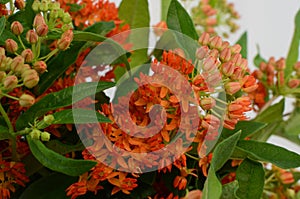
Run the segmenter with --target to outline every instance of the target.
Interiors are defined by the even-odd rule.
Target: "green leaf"
[[[161,21],[166,21],[167,17],[167,13],[171,2],[171,0],[161,0]]]
[[[67,3],[68,6],[70,6],[70,12],[75,12],[79,11],[83,8],[85,7],[83,5],[75,4]]]
[[[203,191],[202,195],[202,199],[217,199],[221,197],[222,193],[222,187],[221,183],[217,177],[213,168],[211,167],[209,170],[208,176],[205,182]]]
[[[3,126],[0,126],[0,140],[2,140],[11,139],[12,137],[12,136],[9,132],[8,128]]]
[[[2,35],[3,31],[5,28],[6,23],[6,19],[5,16],[2,16],[0,19],[0,35]]]
[[[235,194],[235,192],[238,188],[238,183],[237,181],[233,181],[233,182],[225,184],[226,185],[223,185],[222,191],[222,195],[220,199],[236,199]]]
[[[169,29],[177,31],[186,35],[190,37],[195,40],[198,40],[198,35],[194,26],[194,24],[192,20],[187,12],[181,4],[176,0],[172,0],[169,7],[167,18],[167,24]]]
[[[39,117],[45,114],[49,111],[68,106],[76,102],[85,98],[85,97],[93,95],[106,89],[114,86],[116,84],[109,82],[94,82],[90,83],[84,83],[71,87],[62,90],[57,92],[48,94],[29,108],[24,114],[20,115],[16,123],[16,129],[21,130],[26,127],[27,127],[30,122],[34,121],[34,119]]]
[[[284,110],[284,106],[285,102],[284,97],[281,101],[271,106],[258,115],[255,119],[255,121],[267,123],[277,122],[282,121],[282,115]]]
[[[147,49],[149,41],[149,31],[148,27],[150,27],[150,17],[148,5],[148,0],[123,0],[120,5],[119,10],[119,15],[120,19],[124,20],[124,23],[129,24],[131,29],[134,30],[129,34],[129,38],[128,43],[132,43],[134,51],[131,56],[131,60],[130,64],[131,68],[138,66],[144,63],[148,60],[148,49]],[[138,29],[143,28],[145,29]]]
[[[259,68],[261,62],[266,62],[264,63],[268,62],[262,57],[261,58],[259,46],[257,46],[257,51],[258,51],[256,56],[255,56],[253,61],[255,66],[258,68]]]
[[[299,54],[300,35],[300,10],[299,10],[296,15],[295,20],[295,28],[294,33],[290,47],[288,55],[287,54],[285,73],[285,77],[289,77],[293,70],[293,67],[296,62],[297,62]]]
[[[35,181],[27,187],[20,197],[19,199],[37,198],[40,199],[54,199],[52,198],[59,199],[67,199],[67,198],[65,190],[72,184],[78,181],[76,177],[67,176],[59,173],[53,173],[53,174],[43,177],[36,181]]]
[[[88,171],[98,163],[94,161],[81,160],[77,160],[69,158],[67,158],[49,149],[39,140],[36,140],[32,139],[28,134],[27,138],[30,149],[32,153],[36,158],[42,164],[46,167],[54,171],[60,172],[71,176],[78,176]]]
[[[5,4],[9,2],[11,0],[0,0],[0,4]]]
[[[213,153],[213,159],[212,157],[211,167],[214,167],[214,170],[217,171],[221,168],[223,167],[223,166],[230,157],[232,154],[237,143],[240,138],[241,134],[241,131],[240,131],[236,133],[223,141],[217,145]]]
[[[235,43],[241,45],[242,48],[241,53],[242,57],[247,59],[248,55],[247,57],[248,43],[248,36],[247,32],[244,32],[242,36],[241,35],[240,39]]]
[[[300,133],[300,114],[299,112],[295,112],[297,113],[292,114],[290,119],[286,122],[285,129],[285,134],[290,135],[299,135]]]
[[[240,140],[237,145],[237,148],[247,153],[247,156],[252,159],[269,162],[276,165],[277,166],[284,169],[295,168],[300,166],[300,155],[281,147],[267,143],[250,140],[246,141],[244,140]]]
[[[54,124],[72,124],[76,123],[76,124],[95,123],[108,123],[112,121],[108,119],[108,118],[98,112],[94,111],[95,110],[76,109],[69,109],[54,113],[53,115],[55,119],[54,122]]]
[[[267,124],[259,122],[251,121],[239,121],[237,124],[235,129],[241,130],[242,133],[241,134],[240,139],[245,139],[245,138],[250,136],[258,132],[263,129],[263,128],[267,126]],[[221,138],[226,138],[232,135],[237,131],[235,130],[231,130],[224,128],[223,128],[221,136],[223,137]]]
[[[63,155],[68,153],[77,151],[81,151],[85,149],[84,145],[80,142],[80,143],[75,145],[65,144],[57,140],[51,140],[45,143],[45,145],[50,149],[57,153],[62,154],[64,154]]]
[[[237,196],[242,199],[246,199],[261,198],[263,192],[265,176],[264,170],[262,164],[248,159],[245,159],[242,163],[238,168],[236,174],[236,179],[238,180],[239,186],[238,190],[236,192],[236,196]]]

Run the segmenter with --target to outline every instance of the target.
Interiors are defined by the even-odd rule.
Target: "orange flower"
[[[120,172],[119,174],[119,178],[111,178],[107,180],[112,184],[115,185],[115,186],[112,191],[112,195],[113,195],[118,192],[121,191],[126,194],[130,194],[130,190],[131,191],[139,185],[136,184],[137,180],[138,179],[130,178],[126,178],[127,174],[127,173]]]

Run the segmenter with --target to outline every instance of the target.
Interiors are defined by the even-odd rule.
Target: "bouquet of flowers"
[[[263,198],[300,199],[300,170],[300,155],[281,147],[266,142],[271,135],[278,135],[300,145],[299,127],[300,62],[298,62],[300,34],[300,11],[295,18],[295,31],[288,56],[277,60],[273,57],[265,59],[258,53],[252,64],[247,62],[247,32],[233,45],[225,39],[238,29],[237,20],[240,14],[225,0],[201,0],[198,6],[192,9],[192,17],[178,0],[162,0],[162,21],[151,27],[148,0],[122,0],[119,7],[107,0],[0,0],[0,6],[0,167],[0,199],[18,198],[23,199],[74,198],[129,199],[258,199]],[[293,112],[283,115],[286,97],[294,99]],[[253,64],[258,68],[254,72],[248,68]]]

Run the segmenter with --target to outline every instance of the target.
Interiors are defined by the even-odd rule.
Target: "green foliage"
[[[55,119],[54,122],[54,124],[72,124],[76,123],[76,124],[95,123],[106,123],[111,122],[109,119],[98,112],[92,110],[78,109],[69,109],[54,113],[53,115]]]
[[[260,55],[260,51],[258,45],[257,47],[257,51],[258,51],[256,56],[255,56],[253,61],[255,66],[256,66],[258,69],[261,62],[266,62],[266,60]]]
[[[0,35],[2,35],[3,31],[5,28],[6,23],[6,19],[5,16],[2,16],[0,19]]]
[[[77,85],[73,87],[69,87],[60,91],[48,94],[32,106],[23,114],[19,117],[16,123],[16,129],[20,130],[26,127],[29,123],[34,121],[34,119],[44,115],[49,111],[68,106],[76,102],[94,94],[102,91],[115,85],[114,83],[106,82],[98,82],[100,83],[94,82],[96,83],[84,83]]]
[[[263,167],[263,164],[247,159],[246,158],[238,168],[236,174],[236,178],[238,182],[239,186],[239,187],[236,192],[236,196],[241,199],[246,199],[261,198],[263,192],[265,175]]]
[[[36,140],[32,139],[28,134],[27,138],[30,149],[32,153],[39,162],[46,167],[54,171],[60,172],[71,176],[78,176],[88,171],[97,164],[97,163],[93,161],[81,160],[77,160],[65,157],[49,149],[39,140]]]
[[[222,187],[221,183],[217,177],[215,173],[215,171],[213,167],[212,166],[209,170],[208,177],[206,181],[205,182],[202,197],[202,199],[209,199],[216,198],[216,199],[221,197],[222,193]]]
[[[74,183],[78,180],[76,179],[78,178],[65,175],[58,173],[54,173],[50,175],[43,177],[40,179],[32,183],[22,194],[19,199],[26,199],[30,198],[35,199],[33,198],[44,199],[54,199],[52,198],[59,199],[65,199],[67,198],[65,190],[68,187],[73,183]]]
[[[237,181],[233,181],[233,182],[225,184],[226,185],[223,185],[222,191],[222,195],[220,199],[236,199],[235,194],[235,193],[238,188],[238,183]]]
[[[292,39],[292,43],[291,43],[288,55],[287,55],[285,73],[285,77],[289,77],[293,70],[293,67],[296,62],[297,62],[299,54],[300,35],[300,10],[299,10],[295,18],[295,29],[294,34]]]
[[[255,119],[255,121],[267,123],[277,122],[282,121],[282,116],[284,109],[285,101],[284,97],[281,101],[271,106],[258,115]]]
[[[248,55],[247,57],[248,47],[248,36],[247,32],[244,32],[237,42],[236,43],[240,45],[241,45],[242,48],[241,53],[242,57],[247,59]]]
[[[81,151],[85,149],[84,145],[80,142],[80,143],[74,145],[68,144],[63,143],[58,140],[51,140],[45,143],[46,147],[54,151],[55,152],[63,155],[68,153],[77,151]]]
[[[162,21],[166,21],[167,17],[168,8],[169,8],[171,1],[172,0],[161,0],[161,19]]]
[[[279,167],[284,169],[295,168],[300,166],[300,155],[278,146],[263,142],[260,142],[252,140],[244,141],[245,140],[240,140],[237,145],[238,149],[244,152],[243,156],[244,155],[247,154],[245,158],[247,157],[256,160],[262,161],[269,162]]]

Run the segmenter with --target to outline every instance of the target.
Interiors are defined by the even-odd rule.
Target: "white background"
[[[237,33],[229,38],[230,43],[235,43],[239,37],[246,29],[248,32],[248,58],[250,67],[253,68],[252,61],[257,52],[256,47],[257,43],[259,45],[261,54],[265,58],[267,59],[273,55],[277,60],[281,57],[286,57],[293,34],[294,26],[294,17],[300,7],[300,0],[229,0],[229,2],[233,2],[237,11],[238,11],[242,18],[238,22],[241,28]],[[159,22],[161,13],[160,0],[149,0],[151,20],[151,26]],[[286,140],[272,136],[269,141],[278,145],[286,147],[300,154],[300,147]],[[188,9],[198,4],[199,0],[190,0],[188,4],[182,4]],[[122,0],[111,0],[112,2],[116,2],[117,6]]]

